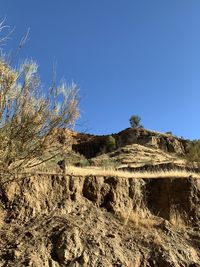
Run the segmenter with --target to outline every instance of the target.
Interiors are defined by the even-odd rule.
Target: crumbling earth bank
[[[14,177],[9,182],[6,177],[2,177],[0,187],[0,266],[33,266],[37,267],[44,266],[50,267],[69,266],[131,266],[135,267],[144,266],[157,266],[161,267],[170,266],[187,266],[191,267],[200,266],[200,233],[199,229],[200,205],[200,180],[191,178],[185,179],[142,179],[107,177],[79,177],[56,175],[26,175]]]

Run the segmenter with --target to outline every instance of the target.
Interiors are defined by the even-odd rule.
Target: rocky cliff
[[[188,141],[183,139],[184,138],[179,138],[169,134],[162,134],[157,132],[151,131],[141,128],[128,128],[116,134],[111,134],[116,140],[117,148],[133,144],[137,144],[163,150],[164,152],[171,153],[175,153],[179,155],[183,155],[186,154]],[[79,134],[74,138],[75,142],[72,147],[75,151],[80,153],[89,158],[95,157],[98,154],[106,151],[106,142],[108,135],[99,136],[82,134]]]

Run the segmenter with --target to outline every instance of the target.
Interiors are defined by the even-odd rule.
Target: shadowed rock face
[[[176,153],[180,155],[184,155],[186,153],[188,141],[180,138],[177,138],[173,136],[150,131],[143,129],[137,129],[129,128],[111,136],[115,137],[118,147],[121,147],[132,144],[138,144],[160,149],[166,152],[171,153]],[[88,158],[94,157],[101,152],[106,150],[105,146],[108,135],[102,136],[86,135],[82,134],[82,139],[79,133],[79,141],[75,142],[72,147],[74,151],[78,152],[82,154]]]
[[[83,155],[87,158],[90,158],[94,157],[103,151],[105,147],[106,141],[106,137],[93,137],[92,139],[87,141],[72,145],[72,149],[76,152],[77,152]]]
[[[48,267],[71,266],[123,266],[127,267],[132,266],[136,267],[143,266],[199,266],[200,258],[200,237],[199,233],[200,205],[200,180],[190,178],[180,179],[182,178],[143,179],[107,177],[79,177],[56,175],[18,175],[13,181],[3,183],[3,178],[0,183],[0,208],[2,224],[0,224],[0,266],[33,266],[37,267],[44,266]],[[187,219],[188,227],[183,229],[170,224],[171,211],[175,209]],[[153,225],[149,217],[139,217],[143,210],[152,215],[156,223]]]
[[[161,217],[168,220],[170,219],[170,214],[174,208],[175,209],[178,210],[180,214],[183,214],[188,222],[196,224],[200,218],[200,179],[191,179],[193,178],[183,179],[179,178],[175,179],[165,179],[159,178],[161,179],[149,179],[146,184],[146,188],[145,189],[147,193],[146,196],[146,202],[148,207],[154,214],[158,214]]]

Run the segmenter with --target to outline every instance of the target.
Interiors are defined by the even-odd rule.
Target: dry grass
[[[154,227],[160,224],[160,219],[159,221],[158,217],[152,215],[148,209],[144,206],[140,206],[133,208],[133,207],[122,209],[121,209],[116,213],[118,218],[122,223],[121,231],[126,225],[128,225],[135,229],[139,229],[144,233],[145,232],[149,233]]]
[[[190,178],[188,177],[196,178],[200,178],[200,174],[185,171],[175,170],[168,171],[148,172],[150,171],[144,172],[136,172],[120,171],[112,169],[106,169],[94,167],[88,167],[82,168],[80,167],[68,166],[66,170],[66,174],[70,175],[79,176],[102,176],[109,177],[130,178],[142,178],[146,179],[151,178]]]
[[[1,209],[0,210],[0,229],[1,229],[4,223],[5,216],[5,212]]]
[[[141,209],[139,210],[135,210],[131,211],[130,215],[128,219],[128,221],[132,222],[133,223],[135,227],[140,227],[138,226],[145,227],[149,227],[153,226],[155,222],[154,221],[146,210]]]
[[[172,208],[170,212],[170,216],[169,220],[171,224],[175,226],[180,228],[184,228],[188,227],[188,225],[187,220],[185,215],[180,213],[176,208]]]
[[[135,228],[142,227],[148,228],[152,228],[153,226],[158,224],[158,222],[150,213],[146,208],[139,208],[139,207],[134,210],[125,211],[123,212],[121,211],[119,215],[120,215],[120,220],[124,221],[123,222],[123,224],[122,228],[126,225],[131,222]]]

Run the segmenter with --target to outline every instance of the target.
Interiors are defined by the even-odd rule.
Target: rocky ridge
[[[160,149],[165,152],[170,153],[176,153],[180,155],[184,155],[186,153],[187,149],[188,140],[182,139],[184,138],[179,138],[169,134],[164,134],[148,130],[141,128],[128,128],[116,134],[111,135],[116,139],[117,147],[123,147],[127,145],[136,144],[154,148],[155,149]],[[86,134],[77,133],[74,139],[74,143],[72,147],[75,151],[86,156],[88,158],[95,157],[99,153],[101,153],[105,146],[106,140],[109,135],[98,136]]]

